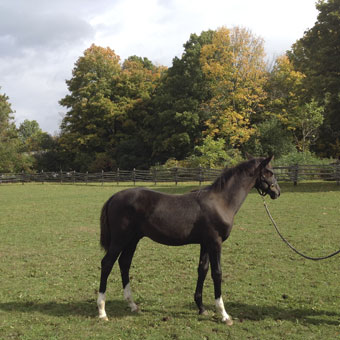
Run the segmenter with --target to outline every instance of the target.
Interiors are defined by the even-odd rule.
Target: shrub
[[[275,159],[275,165],[280,166],[286,166],[298,164],[304,165],[311,164],[316,165],[329,164],[335,161],[331,159],[321,159],[319,158],[314,154],[309,151],[301,152],[294,150],[289,153],[285,155],[284,155],[278,159]]]

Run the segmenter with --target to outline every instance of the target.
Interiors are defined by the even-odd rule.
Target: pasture
[[[199,246],[165,247],[144,238],[139,244],[131,268],[131,285],[135,300],[141,310],[138,314],[131,313],[124,299],[117,262],[108,280],[106,309],[109,322],[99,321],[96,303],[100,272],[100,263],[103,253],[99,246],[99,216],[102,205],[115,192],[126,187],[113,185],[2,184],[0,191],[0,339],[130,339],[340,339],[340,285],[339,256],[321,262],[308,261],[293,253],[279,238],[266,215],[261,198],[255,190],[251,192],[237,215],[231,236],[223,245],[222,256],[223,284],[222,289],[226,310],[235,320],[231,328],[220,322],[220,316],[215,314],[213,284],[209,273],[205,282],[203,297],[209,315],[199,316],[193,298],[197,276]],[[332,252],[340,248],[340,186],[329,182],[310,182],[297,185],[283,184],[281,196],[277,201],[266,199],[272,214],[282,232],[295,247],[311,256],[321,256]],[[188,184],[173,185],[161,184],[150,188],[169,193],[184,193],[198,186]]]

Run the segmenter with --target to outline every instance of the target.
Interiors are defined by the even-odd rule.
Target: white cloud
[[[266,49],[269,54],[280,54],[285,52],[297,39],[301,37],[306,29],[313,26],[317,13],[313,1],[309,0],[288,0],[284,1],[266,0],[209,0],[189,0],[185,1],[179,0],[149,0],[141,2],[134,0],[120,1],[110,10],[93,18],[91,23],[96,29],[96,42],[102,45],[111,47],[123,58],[134,54],[145,56],[154,61],[163,63],[169,66],[173,57],[182,53],[184,43],[188,40],[191,33],[200,34],[202,30],[215,29],[222,26],[232,27],[241,26],[251,29],[253,33],[264,38],[266,45]]]

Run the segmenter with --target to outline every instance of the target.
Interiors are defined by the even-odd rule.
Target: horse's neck
[[[231,177],[227,183],[222,191],[222,194],[224,197],[229,209],[232,209],[235,215],[237,213],[248,194],[253,187],[255,183],[255,178],[248,176],[235,175]]]

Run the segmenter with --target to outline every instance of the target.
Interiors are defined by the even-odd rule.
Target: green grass
[[[115,186],[40,184],[8,184],[0,186],[0,339],[191,339],[340,339],[340,286],[339,257],[319,262],[307,261],[297,256],[282,243],[268,220],[260,197],[255,191],[250,194],[238,214],[230,238],[223,244],[222,261],[223,278],[222,289],[226,310],[236,320],[231,328],[220,323],[220,316],[215,314],[213,287],[210,274],[207,278],[204,291],[204,301],[209,312],[207,316],[199,316],[193,301],[199,252],[199,246],[166,247],[145,239],[140,242],[131,269],[131,283],[134,297],[141,310],[139,314],[132,314],[124,301],[118,266],[115,266],[109,278],[106,309],[110,322],[98,321],[96,303],[102,253],[99,244],[99,216],[102,205],[111,194],[124,188]],[[340,187],[332,183],[300,183],[296,188],[288,184],[282,185],[282,196],[276,201],[267,200],[271,212],[282,232],[298,249],[312,256],[324,255],[340,248]],[[167,193],[183,193],[195,187],[189,184],[176,186],[172,185],[150,186]]]

